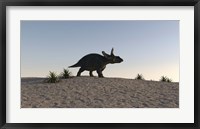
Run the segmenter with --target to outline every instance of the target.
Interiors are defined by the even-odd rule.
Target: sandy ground
[[[133,79],[113,78],[106,78],[90,77],[84,76],[82,77],[75,77],[68,79],[63,79],[58,83],[45,83],[43,78],[22,78],[21,83],[21,107],[24,108],[179,108],[179,83],[172,83],[152,81],[137,80]]]

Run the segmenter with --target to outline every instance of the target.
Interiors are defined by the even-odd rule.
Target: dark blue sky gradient
[[[108,65],[104,72],[104,76],[115,77],[134,78],[138,72],[148,79],[158,80],[163,75],[170,76],[174,81],[179,81],[179,21],[155,20],[150,21],[146,20],[142,21],[138,20],[130,21],[124,20],[126,21],[21,21],[21,77],[40,76],[46,76],[50,70],[59,73],[63,70],[62,69],[76,63],[80,58],[89,53],[97,53],[101,54],[101,51],[105,51],[109,54],[112,47],[114,47],[114,53],[124,59],[124,62],[120,64]],[[75,76],[78,68],[76,69],[70,69]],[[83,74],[88,74],[88,72],[84,72]]]

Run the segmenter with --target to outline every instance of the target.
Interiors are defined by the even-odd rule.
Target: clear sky
[[[167,76],[174,81],[179,81],[179,21],[173,20],[128,20],[118,21],[113,21],[21,21],[21,77],[46,77],[49,73],[49,71],[55,71],[58,75],[65,68],[76,63],[80,59],[84,56],[90,53],[94,53],[103,54],[100,52],[104,51],[110,53],[112,46],[114,49],[114,54],[123,58],[124,62],[117,64],[108,64],[103,73],[105,77],[135,78],[138,73],[143,75],[146,80],[159,80],[162,75]],[[69,68],[73,75],[76,75],[79,68]],[[84,75],[89,75],[87,70],[81,74]],[[97,75],[95,71],[93,75]]]

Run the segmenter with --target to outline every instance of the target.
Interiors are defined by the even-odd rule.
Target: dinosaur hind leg
[[[80,76],[81,74],[84,70],[83,68],[80,68],[77,74],[77,76]]]

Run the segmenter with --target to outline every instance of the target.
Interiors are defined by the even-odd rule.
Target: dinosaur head
[[[104,56],[109,62],[109,63],[113,64],[114,63],[120,63],[124,60],[118,56],[115,56],[113,52],[115,50],[112,48],[110,56],[109,54],[108,54],[103,51],[102,52],[102,53]]]

